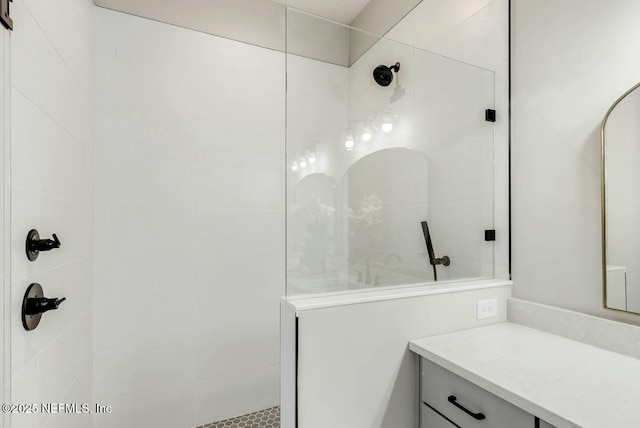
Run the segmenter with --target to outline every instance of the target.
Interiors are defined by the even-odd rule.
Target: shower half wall
[[[95,401],[118,408],[111,415],[95,418],[95,428],[192,427],[275,406],[279,401],[278,299],[284,294],[284,173],[283,169],[284,111],[284,53],[274,51],[104,9],[97,8],[97,96],[95,259]]]

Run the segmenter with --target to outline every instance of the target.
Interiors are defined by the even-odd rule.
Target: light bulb
[[[345,139],[344,144],[345,148],[347,151],[351,151],[353,148],[355,144],[353,136],[351,133],[347,133]]]
[[[307,157],[307,160],[309,164],[315,164],[316,160],[316,154],[315,152],[311,152]]]
[[[370,129],[369,128],[365,128],[362,133],[361,137],[364,142],[367,142],[371,140],[372,138],[372,133]]]
[[[391,111],[387,110],[380,115],[381,129],[384,133],[387,133],[391,132],[394,126],[395,116]]]
[[[294,161],[291,166],[291,170],[295,172],[296,171],[297,171],[299,167],[298,168],[298,163]]]
[[[305,158],[303,156],[299,161],[298,163],[301,168],[305,168],[307,166],[307,162]]]

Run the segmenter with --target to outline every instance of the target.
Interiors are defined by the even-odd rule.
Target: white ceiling
[[[303,11],[345,24],[350,24],[371,0],[274,0],[280,3],[290,6]],[[267,2],[272,0],[263,0]]]

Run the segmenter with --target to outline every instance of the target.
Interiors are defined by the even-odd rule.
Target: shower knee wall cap
[[[373,78],[379,85],[384,87],[388,86],[392,83],[393,79],[393,72],[398,73],[400,68],[400,63],[398,62],[393,65],[389,66],[381,65],[377,66],[373,71]]]

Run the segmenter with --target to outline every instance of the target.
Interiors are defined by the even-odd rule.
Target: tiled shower
[[[104,9],[96,9],[96,61],[98,94],[96,134],[95,301],[95,370],[94,399],[116,404],[124,415],[152,426],[156,418],[174,418],[173,426],[185,425],[193,414],[191,425],[196,426],[271,407],[278,403],[279,354],[278,301],[283,294],[284,232],[282,151],[284,104],[284,59],[282,53]],[[166,407],[169,402],[177,410],[170,415],[157,415],[145,409]],[[120,424],[105,418],[105,428]]]
[[[261,422],[277,424],[279,399],[279,299],[285,295],[285,249],[286,183],[292,188],[313,169],[292,176],[290,161],[314,147],[330,146],[343,155],[343,134],[352,118],[365,117],[368,87],[359,76],[369,74],[368,65],[347,67],[266,48],[94,6],[90,0],[67,0],[55,3],[39,0],[16,0],[11,7],[16,26],[4,48],[11,75],[10,95],[3,99],[10,106],[11,222],[10,311],[18,312],[26,285],[41,282],[47,295],[68,298],[59,312],[47,314],[34,334],[25,333],[17,317],[10,318],[10,387],[6,396],[13,402],[88,402],[112,406],[114,412],[104,415],[11,415],[11,427],[196,427]],[[399,78],[413,107],[414,88],[409,77],[415,60],[413,19],[429,17],[422,7],[405,18],[393,37],[406,42],[371,50],[372,58],[403,62]],[[34,226],[46,237],[56,232],[62,243],[60,249],[29,263],[24,256],[24,238]],[[305,133],[286,123],[287,88],[291,101],[321,100],[317,106],[329,120],[304,119]],[[411,237],[411,246],[396,245],[395,257],[379,256],[388,264],[417,266],[424,261],[422,237],[400,229],[397,234]],[[478,74],[487,77],[488,107],[502,107],[505,83],[485,69]],[[412,195],[399,196],[386,215],[400,222],[407,217],[402,207],[424,208]],[[455,25],[483,10],[485,19],[503,15],[502,4],[478,5]],[[361,261],[350,267],[337,257],[333,264],[356,281]],[[505,253],[498,243],[495,253],[496,276],[500,276]],[[499,157],[503,152],[505,135],[490,135]],[[315,172],[319,172],[328,158],[319,150]],[[504,192],[491,190],[490,200],[505,201]],[[357,144],[349,163],[365,154]],[[346,163],[331,171],[338,177],[349,167]],[[496,211],[496,224],[500,225],[504,210]],[[382,285],[394,285],[388,277],[380,279]],[[474,272],[483,277],[479,261]],[[440,194],[442,203],[455,202]]]

